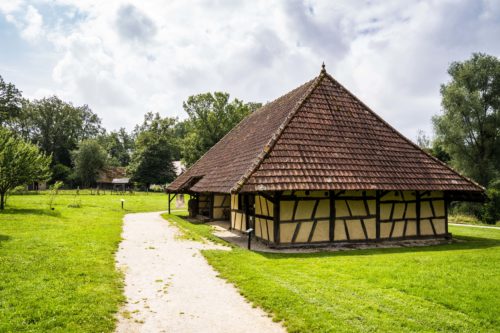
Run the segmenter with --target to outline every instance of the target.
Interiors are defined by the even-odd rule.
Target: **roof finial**
[[[326,72],[325,65],[324,60],[321,66],[322,67],[321,72],[324,73]]]

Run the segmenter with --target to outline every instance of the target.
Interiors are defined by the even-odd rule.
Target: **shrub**
[[[486,202],[483,206],[480,215],[481,215],[481,219],[484,223],[491,224],[495,224],[500,218],[500,190],[494,189],[488,189],[487,192],[487,197],[488,197]]]

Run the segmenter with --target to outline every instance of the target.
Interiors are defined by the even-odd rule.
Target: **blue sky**
[[[244,101],[266,102],[274,99],[317,75],[324,60],[329,72],[375,111],[409,138],[415,139],[418,129],[431,133],[431,116],[440,112],[439,85],[449,80],[446,71],[451,62],[468,58],[475,51],[500,56],[500,1],[461,0],[453,1],[266,1],[198,1],[44,0],[0,0],[0,76],[19,87],[26,97],[34,99],[55,94],[78,105],[87,104],[100,116],[108,129],[116,129],[123,126],[130,130],[149,111],[183,118],[182,101],[190,95],[208,91],[223,90]]]

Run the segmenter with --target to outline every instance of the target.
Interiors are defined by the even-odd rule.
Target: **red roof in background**
[[[247,117],[166,189],[170,191],[190,190],[196,192],[243,192],[289,190],[433,190],[483,192],[483,188],[459,174],[438,160],[427,154],[389,125],[322,69],[318,77],[259,109]]]

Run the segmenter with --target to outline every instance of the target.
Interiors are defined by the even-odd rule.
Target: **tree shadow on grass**
[[[451,244],[424,245],[416,246],[405,246],[389,248],[354,249],[334,251],[321,250],[320,248],[318,252],[300,253],[295,252],[291,253],[261,252],[254,252],[269,259],[307,258],[333,257],[356,256],[366,256],[405,253],[418,253],[462,250],[479,249],[483,249],[495,247],[500,247],[500,239],[492,238],[465,236],[460,236],[455,238]]]
[[[6,208],[5,210],[1,211],[0,212],[0,217],[2,214],[9,215],[39,215],[55,217],[59,217],[61,216],[61,212],[57,210],[42,209],[24,208]]]
[[[10,236],[6,235],[4,235],[0,234],[0,247],[2,247],[2,243],[10,240],[11,238]]]

